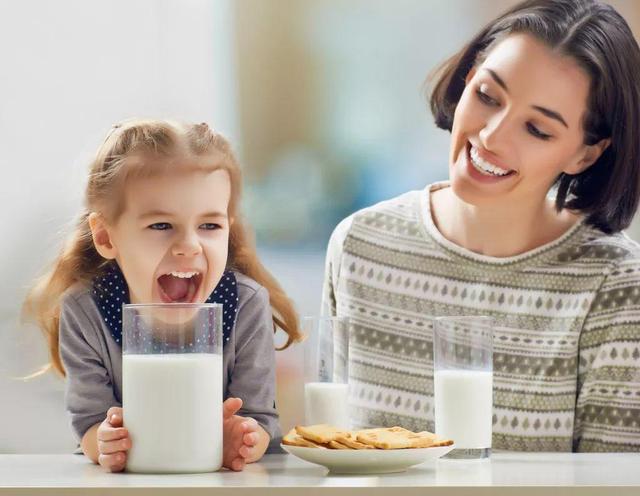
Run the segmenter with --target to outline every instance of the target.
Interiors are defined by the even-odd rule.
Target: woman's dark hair
[[[481,63],[495,45],[513,32],[530,34],[546,44],[558,54],[572,57],[590,77],[590,92],[583,124],[585,144],[591,145],[610,137],[611,144],[591,167],[576,175],[562,173],[557,179],[556,207],[582,211],[587,217],[587,222],[607,233],[613,233],[628,227],[637,208],[640,194],[640,50],[627,23],[613,7],[594,0],[527,0],[517,5],[484,27],[465,47],[439,67],[431,78],[436,82],[430,97],[430,105],[437,127],[451,131],[454,112],[465,86],[465,78],[474,66]]]

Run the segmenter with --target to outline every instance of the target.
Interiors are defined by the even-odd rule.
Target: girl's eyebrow
[[[173,216],[173,214],[169,212],[158,210],[153,210],[147,212],[141,213],[138,217],[138,218],[143,219],[149,217],[169,217]]]
[[[223,212],[216,211],[213,211],[202,214],[202,217],[207,217],[207,218],[211,217],[218,218],[226,218],[228,217],[227,213]]]
[[[568,129],[569,127],[565,120],[560,113],[544,107],[536,105],[530,106],[535,110],[536,110],[548,117],[558,121],[562,124]],[[502,87],[505,92],[509,93],[506,83],[503,80],[494,70],[487,68],[482,68],[488,72],[498,85]]]
[[[146,212],[139,215],[139,218],[142,219],[150,217],[173,217],[174,215],[173,213],[160,210],[154,210]],[[211,218],[209,217],[220,218],[226,218],[228,217],[227,213],[216,211],[211,211],[200,215],[203,217]]]

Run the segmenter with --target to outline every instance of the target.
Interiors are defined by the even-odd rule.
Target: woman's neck
[[[455,195],[449,186],[433,192],[430,196],[432,217],[437,228],[444,237],[453,243],[476,253],[492,257],[511,257],[526,252],[548,243],[560,237],[578,221],[578,216],[567,211],[557,212],[552,202],[546,199],[541,203],[534,204],[523,202],[517,204],[479,207],[465,203]]]

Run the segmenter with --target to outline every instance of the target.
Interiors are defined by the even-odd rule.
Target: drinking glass
[[[222,463],[222,404],[223,400],[222,351],[222,306],[218,304],[132,304],[123,306],[123,407],[124,425],[129,431],[132,444],[128,454],[126,470],[130,472],[163,473],[208,472],[219,470]]]
[[[345,429],[350,429],[349,406],[349,318],[337,317],[304,317],[302,321],[303,331],[308,337],[305,343],[304,382],[305,410],[305,421],[307,425],[326,424]]]
[[[453,439],[457,447],[446,456],[450,458],[486,458],[490,456],[492,436],[493,384],[493,319],[485,316],[474,316],[470,317],[439,317],[434,320],[434,385],[435,429],[437,434],[442,437]]]

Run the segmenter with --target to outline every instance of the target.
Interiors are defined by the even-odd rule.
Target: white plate
[[[300,447],[281,444],[282,448],[291,454],[308,462],[324,466],[334,473],[349,474],[374,474],[400,472],[405,471],[410,467],[430,460],[434,460],[444,455],[453,449],[455,445],[441,447],[386,450],[373,449],[357,450],[346,450]]]

